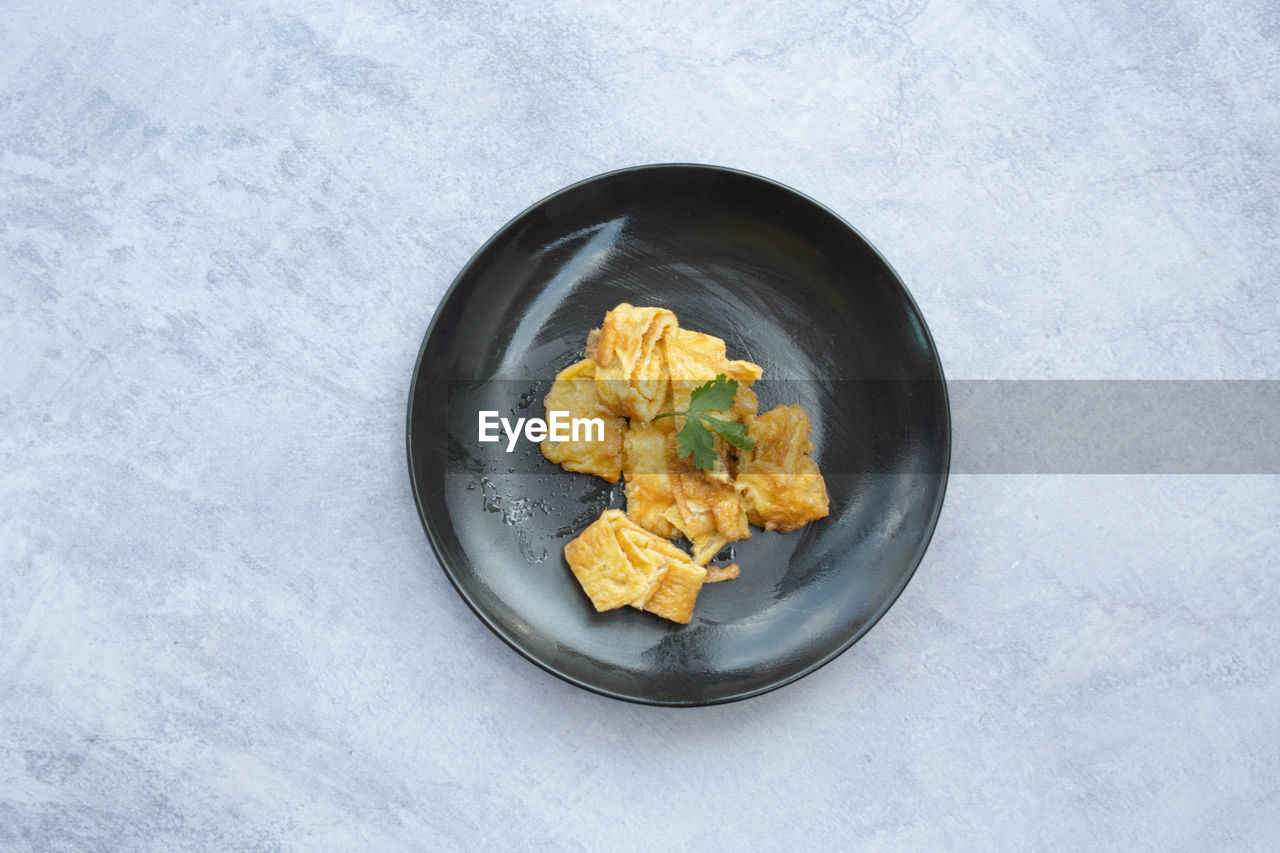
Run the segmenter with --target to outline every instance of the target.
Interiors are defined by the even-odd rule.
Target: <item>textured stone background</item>
[[[868,234],[911,285],[953,378],[1279,378],[1280,19],[1273,4],[1169,2],[773,4],[444,3],[9,3],[0,20],[0,847],[8,849],[473,849],[497,847],[691,849],[857,845],[860,849],[1271,849],[1280,835],[1280,478],[1259,476],[955,476],[934,544],[906,594],[866,639],[824,670],[781,691],[737,705],[690,711],[629,706],[574,689],[525,662],[480,625],[437,569],[410,499],[402,427],[409,372],[433,308],[460,265],[508,217],[560,186],[611,168],[656,161],[706,161],[760,172],[819,198]]]

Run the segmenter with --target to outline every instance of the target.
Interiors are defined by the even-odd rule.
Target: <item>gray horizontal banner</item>
[[[950,473],[965,474],[1280,474],[1280,380],[954,380],[943,385],[935,380],[897,379],[855,380],[785,380],[765,378],[754,385],[762,413],[778,405],[799,404],[808,412],[824,475],[905,474],[941,474],[945,466],[945,401],[949,399],[952,431]],[[534,443],[478,442],[477,417],[481,409],[512,419],[545,416],[542,400],[552,382],[548,379],[451,382],[449,397],[449,443],[454,464],[478,464],[479,456],[491,457],[516,473],[546,470]]]
[[[1189,474],[1280,474],[1280,380],[967,380],[948,383],[953,422],[953,473]]]

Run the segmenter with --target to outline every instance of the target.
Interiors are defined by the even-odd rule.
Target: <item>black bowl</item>
[[[407,439],[410,475],[421,519],[438,560],[463,599],[494,632],[531,661],[574,684],[619,699],[665,705],[704,705],[754,696],[811,673],[856,642],[900,595],[924,554],[942,507],[950,457],[950,417],[942,368],[924,320],[902,281],[869,243],[826,207],[780,184],[744,172],[699,165],[656,165],[611,172],[563,189],[520,214],[487,242],[460,273],[432,318],[416,365],[409,400]],[[509,419],[543,415],[541,401],[557,371],[580,358],[586,333],[622,301],[671,308],[682,326],[725,338],[730,357],[755,361],[766,369],[757,387],[763,411],[779,403],[801,403],[808,410],[831,500],[831,516],[788,535],[754,529],[752,538],[731,546],[743,577],[703,588],[691,623],[684,627],[627,607],[597,615],[567,568],[561,548],[607,506],[622,506],[622,488],[588,475],[568,473],[544,460],[535,444],[478,443],[478,410],[496,410]]]

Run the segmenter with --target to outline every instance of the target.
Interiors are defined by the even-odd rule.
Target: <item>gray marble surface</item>
[[[617,167],[659,161],[712,162],[762,173],[815,196],[860,227],[893,262],[917,297],[953,378],[1279,378],[1280,19],[1273,4],[1236,2],[774,4],[415,3],[46,3],[10,0],[0,21],[0,849],[438,849],[1273,849],[1280,834],[1280,478],[1272,476],[954,476],[933,546],[903,598],[860,644],[814,676],[750,702],[693,711],[635,707],[576,690],[527,663],[490,634],[461,602],[434,562],[411,501],[402,446],[407,384],[424,328],[452,275],[494,230],[529,203],[570,182]]]

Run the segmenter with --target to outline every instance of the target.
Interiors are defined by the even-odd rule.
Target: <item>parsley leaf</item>
[[[714,379],[693,390],[691,394],[689,408],[690,414],[709,411],[722,412],[732,407],[738,386],[738,382],[733,379],[727,379],[724,374],[718,374]]]
[[[712,435],[706,428],[698,417],[691,416],[687,418],[685,425],[680,429],[676,436],[676,446],[678,454],[682,457],[691,456],[694,464],[700,469],[707,470],[714,468],[717,456],[714,450],[714,444]]]
[[[755,445],[753,440],[748,437],[746,426],[740,422],[732,421],[724,421],[713,417],[701,416],[704,422],[727,442],[737,447],[747,449],[754,449]]]
[[[745,425],[735,421],[728,421],[712,416],[707,412],[722,412],[732,407],[738,386],[738,382],[719,373],[716,378],[693,390],[690,397],[689,411],[685,412],[668,412],[657,415],[654,419],[685,415],[686,422],[676,435],[676,447],[680,457],[689,456],[697,467],[703,470],[713,469],[716,461],[712,431],[730,444],[743,449],[755,449],[755,442],[748,437]]]

